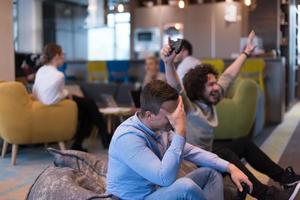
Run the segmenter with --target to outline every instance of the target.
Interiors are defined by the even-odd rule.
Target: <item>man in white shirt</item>
[[[177,73],[179,77],[180,80],[182,80],[185,74],[191,69],[195,68],[196,66],[201,64],[201,61],[198,59],[192,56],[193,50],[191,43],[185,39],[183,39],[182,42],[182,47],[183,45],[181,52],[178,54],[176,56],[174,60],[175,63],[179,63],[177,69]]]
[[[85,137],[88,137],[90,133],[93,126],[96,125],[99,131],[101,131],[102,142],[105,148],[109,148],[108,147],[111,137],[107,132],[107,127],[102,115],[99,111],[95,103],[92,99],[84,98],[69,94],[65,87],[64,74],[56,69],[64,63],[64,54],[61,47],[58,44],[51,43],[46,45],[43,52],[44,60],[45,65],[44,65],[38,70],[33,87],[33,93],[34,97],[46,105],[51,105],[59,103],[62,99],[68,98],[73,100],[76,102],[78,109],[78,115],[79,125],[75,136],[74,137],[74,143],[72,149],[87,151],[82,148],[82,143]]]

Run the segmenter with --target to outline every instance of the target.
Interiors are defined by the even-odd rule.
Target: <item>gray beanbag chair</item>
[[[109,200],[113,199],[111,196],[105,193],[107,164],[107,156],[96,157],[94,155],[79,151],[69,150],[60,151],[49,147],[48,152],[55,156],[54,166],[50,166],[43,171],[37,178],[33,185],[31,187],[27,195],[26,199],[29,200],[48,199],[46,200],[55,199],[73,200],[86,199],[104,199]]]

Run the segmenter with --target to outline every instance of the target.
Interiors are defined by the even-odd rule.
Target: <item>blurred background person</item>
[[[180,81],[181,81],[186,73],[191,69],[192,69],[201,64],[201,61],[198,59],[192,56],[193,52],[193,48],[191,44],[188,40],[184,39],[182,39],[182,49],[179,54],[177,54],[174,60],[174,62],[178,65],[177,68],[177,73],[179,77]]]
[[[159,80],[166,81],[166,78],[164,73],[160,72],[159,60],[158,58],[154,56],[150,56],[145,59],[145,68],[146,74],[143,83],[143,87],[147,84],[153,80]]]

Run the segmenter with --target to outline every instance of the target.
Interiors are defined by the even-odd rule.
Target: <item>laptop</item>
[[[99,95],[100,99],[101,100],[96,101],[98,102],[96,103],[99,108],[112,107],[118,107],[118,106],[113,96],[109,94],[101,94]]]
[[[141,90],[132,90],[131,93],[132,98],[135,106],[136,108],[140,108],[140,98]]]

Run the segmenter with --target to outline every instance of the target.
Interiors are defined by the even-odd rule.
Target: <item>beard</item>
[[[204,102],[206,104],[210,106],[215,105],[220,101],[220,96],[219,92],[210,92],[208,97],[204,96],[203,95],[202,99]],[[215,99],[214,101],[210,100],[212,99],[210,98]]]

